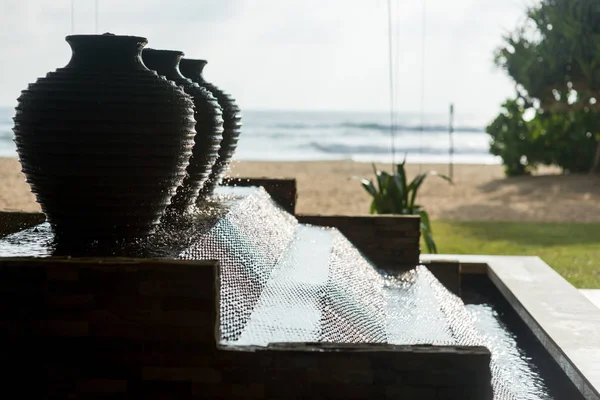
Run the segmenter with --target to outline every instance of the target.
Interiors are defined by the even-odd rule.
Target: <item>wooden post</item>
[[[449,169],[449,176],[453,181],[453,166],[454,144],[453,138],[454,126],[454,104],[450,104],[450,110],[449,133]]]

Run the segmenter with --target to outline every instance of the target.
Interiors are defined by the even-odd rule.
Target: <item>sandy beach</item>
[[[429,210],[431,217],[438,220],[489,220],[571,222],[600,222],[600,177],[584,175],[567,176],[558,174],[557,169],[543,167],[534,177],[504,178],[502,165],[455,165],[453,186],[440,179],[430,176],[419,193],[418,201]],[[371,164],[350,162],[234,162],[230,175],[238,177],[296,177],[298,186],[298,202],[297,211],[301,213],[340,214],[368,214],[370,199],[358,182],[351,176],[373,177]],[[39,207],[29,189],[16,158],[0,158],[0,210],[39,211]],[[410,177],[421,171],[435,169],[442,173],[448,173],[448,165],[408,165],[407,169]],[[381,166],[389,170],[389,166]]]

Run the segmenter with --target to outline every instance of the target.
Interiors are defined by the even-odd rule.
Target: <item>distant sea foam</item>
[[[235,159],[257,161],[301,161],[350,160],[364,162],[392,162],[389,114],[383,113],[327,112],[247,111],[243,115],[243,127]],[[406,154],[408,162],[445,163],[449,161],[448,115],[425,115],[423,127],[420,123],[420,116],[413,114],[400,114],[396,124],[395,145],[396,161],[401,161]],[[457,118],[454,134],[454,162],[469,164],[498,164],[501,160],[489,154],[489,136],[483,131],[486,121],[476,117]],[[0,106],[0,157],[15,157],[16,153],[12,130],[14,109]]]

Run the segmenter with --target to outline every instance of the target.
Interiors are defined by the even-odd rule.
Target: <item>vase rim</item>
[[[107,33],[102,34],[81,34],[69,35],[64,38],[68,42],[79,39],[104,41],[107,40],[111,40],[121,42],[134,42],[139,43],[145,45],[148,43],[148,39],[144,37],[131,35],[118,35]]]
[[[207,64],[208,62],[207,60],[201,59],[194,59],[185,57],[182,61],[186,61],[191,62],[198,64]]]
[[[147,52],[147,51],[154,52],[159,52],[163,54],[166,54],[179,56],[183,57],[186,54],[182,51],[177,50],[161,49],[150,48],[146,48],[142,51]]]

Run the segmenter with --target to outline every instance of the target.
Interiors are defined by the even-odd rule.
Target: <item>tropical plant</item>
[[[507,100],[503,105],[503,110],[490,125],[486,128],[486,132],[491,136],[490,152],[502,158],[507,176],[527,175],[536,169],[538,165],[557,165],[565,172],[579,173],[588,171],[595,155],[596,143],[600,138],[594,136],[591,132],[600,132],[600,111],[592,110],[570,110],[562,113],[536,111],[531,109],[533,117],[529,119],[524,119],[525,109],[521,100]]]
[[[532,145],[529,125],[523,116],[524,109],[517,100],[508,100],[502,105],[503,109],[493,122],[486,128],[486,132],[491,136],[490,149],[491,154],[501,157],[505,168],[505,174],[508,176],[529,175],[535,167],[529,155]]]
[[[495,52],[495,63],[505,70],[514,81],[518,98],[526,109],[532,109],[539,118],[538,133],[544,134],[560,128],[562,124],[569,132],[554,132],[543,139],[550,143],[549,150],[558,149],[562,145],[574,146],[592,142],[592,156],[586,159],[588,171],[595,172],[600,168],[600,133],[598,124],[593,122],[600,109],[600,8],[597,0],[541,0],[527,10],[526,19],[515,31],[504,37],[504,45]],[[591,149],[579,147],[574,153],[589,155]],[[581,157],[576,164],[567,169],[580,170]],[[521,135],[518,129],[514,134]],[[560,139],[560,145],[554,138]]]
[[[379,170],[373,163],[373,169],[376,183],[368,179],[360,178],[363,187],[373,198],[371,203],[370,210],[370,214],[386,214],[419,215],[421,219],[420,227],[427,249],[429,253],[437,253],[437,248],[434,239],[429,216],[425,209],[420,205],[416,204],[416,200],[419,189],[428,176],[437,176],[451,183],[453,181],[448,177],[432,170],[419,174],[408,184],[405,168],[406,159],[396,166],[396,171],[392,174]]]

